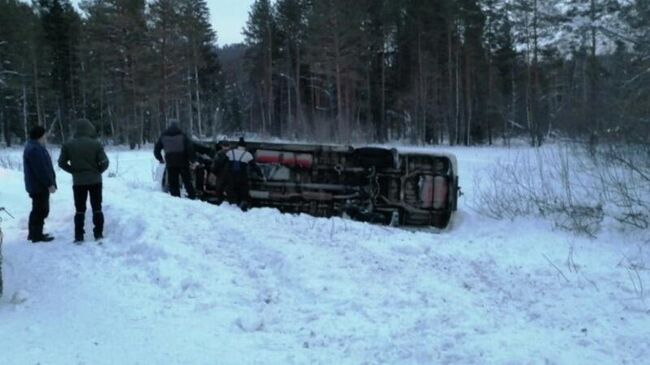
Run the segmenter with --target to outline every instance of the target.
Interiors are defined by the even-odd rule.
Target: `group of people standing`
[[[217,151],[208,165],[202,165],[197,162],[193,143],[182,131],[177,123],[172,123],[155,144],[154,155],[159,162],[166,164],[169,186],[169,191],[172,196],[180,197],[180,185],[181,179],[190,199],[194,199],[199,195],[204,196],[211,195],[218,204],[225,200],[246,210],[250,204],[249,183],[249,167],[254,166],[254,157],[247,149],[243,137],[233,149],[227,142],[220,142],[216,147]],[[94,126],[87,119],[79,119],[74,124],[74,138],[63,144],[57,166],[73,176],[73,191],[75,211],[74,222],[74,242],[80,244],[84,241],[86,205],[89,197],[92,210],[93,235],[96,240],[102,240],[104,231],[104,217],[102,209],[102,174],[109,168],[109,160],[101,143],[97,140]],[[47,136],[46,130],[40,126],[32,127],[23,155],[25,187],[32,201],[32,207],[28,224],[28,240],[35,242],[48,242],[55,240],[53,236],[44,232],[44,223],[50,212],[49,195],[56,193],[58,188],[51,156],[46,148]],[[198,195],[192,181],[191,169],[199,169],[195,172]]]
[[[79,244],[84,241],[85,230],[84,230],[86,206],[89,196],[92,209],[92,216],[94,227],[93,233],[95,240],[103,239],[104,219],[102,208],[102,173],[108,169],[109,161],[101,143],[95,139],[95,129],[89,121],[84,119],[78,119],[74,125],[75,132],[74,138],[65,143],[62,147],[58,165],[61,169],[71,174],[73,178],[73,192],[75,209],[74,224],[74,241]],[[23,155],[23,165],[25,184],[26,189],[32,201],[32,208],[28,223],[28,240],[35,242],[51,242],[55,237],[43,232],[45,219],[48,217],[50,209],[49,202],[50,195],[56,193],[58,187],[51,157],[45,146],[47,141],[47,134],[45,129],[39,125],[30,130],[30,138],[25,147]]]
[[[227,141],[222,141],[216,144],[213,156],[209,161],[200,161],[194,143],[184,134],[176,123],[172,123],[166,131],[161,135],[154,148],[154,156],[162,164],[166,165],[169,193],[173,196],[180,197],[180,184],[181,180],[190,199],[195,199],[199,196],[208,200],[215,201],[218,205],[225,200],[245,210],[249,207],[250,199],[249,169],[255,166],[254,156],[246,149],[246,141],[241,137],[235,147],[231,146]],[[191,169],[194,169],[195,182],[192,181]]]

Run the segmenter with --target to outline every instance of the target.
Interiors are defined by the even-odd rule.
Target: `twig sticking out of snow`
[[[640,269],[644,268],[643,264],[639,264],[634,262],[628,257],[624,255],[624,258],[620,261],[619,266],[624,267],[627,273],[633,289],[638,298],[645,302],[645,296],[644,283],[642,278],[640,274]]]
[[[552,262],[545,254],[541,255],[546,259],[549,264],[556,269],[561,276],[568,282],[566,283],[570,283],[570,281],[559,267]]]

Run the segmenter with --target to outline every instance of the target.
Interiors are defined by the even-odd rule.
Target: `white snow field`
[[[624,229],[608,221],[594,240],[556,229],[551,222],[536,218],[496,221],[478,214],[471,203],[474,188],[494,165],[528,149],[475,148],[446,148],[458,157],[463,192],[454,227],[441,233],[378,226],[344,220],[285,215],[271,209],[254,209],[246,214],[229,205],[217,207],[200,202],[173,198],[155,190],[151,177],[154,164],[150,149],[134,152],[118,149],[109,150],[112,176],[104,179],[105,240],[101,247],[91,240],[80,246],[73,245],[73,207],[70,176],[57,169],[59,190],[51,199],[51,213],[45,229],[57,238],[50,244],[30,244],[25,237],[30,204],[20,171],[0,167],[0,203],[17,218],[1,223],[5,232],[4,257],[5,296],[0,300],[0,364],[492,364],[650,364],[650,246],[648,232]],[[5,167],[21,160],[21,150],[0,150]],[[88,211],[86,232],[92,232]],[[59,151],[51,150],[55,161]]]

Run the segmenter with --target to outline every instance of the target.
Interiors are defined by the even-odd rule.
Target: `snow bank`
[[[0,301],[0,363],[7,364],[402,364],[585,364],[644,363],[650,354],[650,308],[642,285],[648,282],[649,253],[643,232],[621,232],[609,228],[592,240],[553,230],[551,224],[533,218],[499,222],[478,215],[469,205],[474,185],[497,160],[511,159],[511,151],[503,149],[458,149],[451,149],[459,158],[461,183],[466,193],[453,229],[442,233],[377,226],[343,220],[284,215],[270,209],[254,209],[246,214],[229,205],[217,207],[198,202],[175,199],[156,191],[150,181],[154,165],[149,152],[110,151],[112,177],[105,179],[106,238],[101,246],[90,241],[79,247],[72,244],[74,210],[69,177],[58,171],[60,190],[52,198],[52,210],[45,229],[58,238],[51,244],[35,245],[25,242],[29,204],[19,171],[0,169],[0,202],[18,219],[5,221],[5,295]],[[19,157],[20,151],[3,150],[0,154]]]

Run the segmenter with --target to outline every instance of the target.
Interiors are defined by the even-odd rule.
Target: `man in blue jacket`
[[[46,139],[46,132],[44,128],[40,126],[36,126],[31,129],[30,134],[30,138],[25,147],[23,157],[23,164],[25,184],[26,189],[32,200],[32,210],[29,217],[28,230],[28,239],[34,243],[41,242],[49,242],[55,238],[43,232],[44,221],[49,214],[49,195],[55,193],[57,189],[56,178],[50,155],[45,147]]]

